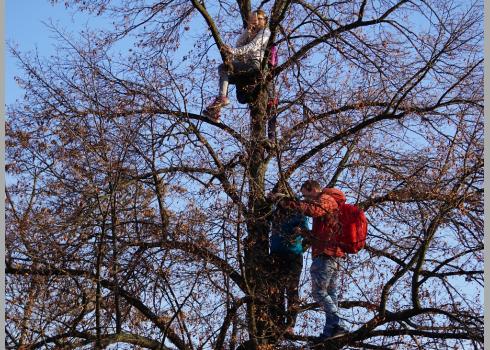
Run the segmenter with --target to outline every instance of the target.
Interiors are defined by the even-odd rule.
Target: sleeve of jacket
[[[238,47],[243,46],[246,42],[248,38],[248,31],[244,29],[238,38],[235,46]]]
[[[269,29],[265,28],[265,29],[261,31],[247,44],[243,46],[231,49],[232,54],[235,56],[243,56],[250,52],[255,52],[261,50],[267,43],[270,37],[270,33]]]
[[[338,206],[334,198],[329,195],[322,193],[319,198],[319,202],[295,201],[288,201],[287,206],[292,209],[300,212],[308,216],[313,217],[319,217],[323,216],[332,211],[337,210]]]

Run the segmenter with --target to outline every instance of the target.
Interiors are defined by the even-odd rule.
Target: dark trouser
[[[234,60],[231,63],[232,69],[230,73],[224,64],[220,64],[218,68],[219,75],[220,79],[219,84],[219,94],[222,96],[228,96],[228,88],[230,83],[230,79],[234,82],[242,76],[250,77],[258,73],[261,64],[257,61],[245,62]]]
[[[303,264],[303,259],[302,255],[291,253],[280,254],[276,253],[271,253],[271,290],[270,301],[271,305],[270,310],[276,326],[282,329],[290,326],[294,326],[298,314],[299,296],[298,287]]]

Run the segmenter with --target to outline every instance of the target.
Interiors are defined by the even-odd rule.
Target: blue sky
[[[14,76],[23,74],[8,49],[8,45],[14,45],[23,53],[33,52],[37,51],[41,58],[46,58],[55,53],[55,45],[58,41],[46,24],[51,22],[55,25],[75,38],[80,31],[87,27],[91,29],[107,27],[109,23],[106,16],[97,16],[75,11],[75,8],[66,8],[63,0],[53,6],[49,0],[5,0],[5,38],[6,42],[5,53],[5,86],[6,90],[5,99],[6,106],[13,103],[18,99],[22,97],[23,93],[14,81]],[[204,20],[198,18],[195,29],[205,26]],[[190,48],[184,44],[180,49],[182,53]],[[118,48],[125,47],[128,43],[120,42]],[[216,49],[214,53],[218,57]]]
[[[54,52],[54,46],[55,40],[47,27],[43,22],[47,23],[51,21],[56,24],[71,31],[76,32],[94,19],[87,16],[78,14],[75,16],[72,9],[66,9],[62,2],[52,6],[48,0],[5,0],[5,38],[7,44],[5,48],[5,86],[6,90],[5,101],[7,105],[12,103],[17,99],[22,96],[22,92],[15,83],[14,76],[20,74],[17,64],[9,52],[8,45],[12,44],[17,46],[21,52],[25,52],[37,50],[40,56],[48,56]]]

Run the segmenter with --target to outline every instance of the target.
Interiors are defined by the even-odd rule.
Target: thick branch
[[[224,44],[220,37],[218,29],[215,24],[209,13],[207,11],[204,5],[202,4],[197,0],[191,0],[194,6],[200,13],[204,19],[207,24],[218,47],[223,61],[226,61],[227,59],[226,55],[222,49]]]

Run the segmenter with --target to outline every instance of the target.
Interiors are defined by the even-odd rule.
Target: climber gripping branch
[[[236,79],[237,76],[259,74],[261,62],[263,60],[267,43],[271,34],[267,26],[268,22],[268,18],[263,10],[256,10],[250,14],[247,24],[247,28],[240,35],[236,43],[236,49],[225,45],[223,49],[228,56],[232,56],[230,61],[231,70],[229,70],[225,64],[221,64],[218,69],[220,79],[219,84],[219,94],[215,99],[205,110],[202,114],[215,121],[219,120],[221,108],[229,104],[228,93],[228,89],[230,82],[230,78]]]

